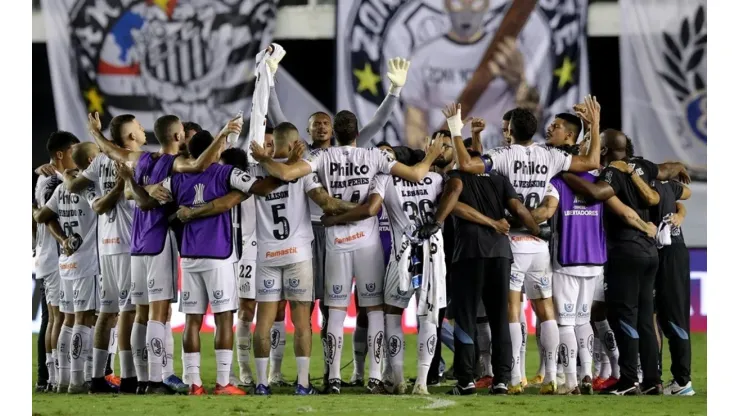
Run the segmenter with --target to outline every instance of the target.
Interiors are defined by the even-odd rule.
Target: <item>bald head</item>
[[[72,158],[76,165],[78,169],[85,169],[89,166],[92,161],[99,153],[99,149],[95,143],[89,142],[85,142],[74,145],[72,149]]]
[[[626,159],[628,156],[629,141],[623,132],[613,129],[607,129],[601,133],[602,147],[602,161],[605,166],[613,161]]]

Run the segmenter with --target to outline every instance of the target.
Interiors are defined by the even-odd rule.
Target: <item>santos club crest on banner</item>
[[[504,18],[511,7],[526,8],[526,3],[534,6],[517,38],[517,49],[521,52],[522,64],[517,67],[519,76],[539,92],[540,117],[543,128],[558,112],[567,111],[588,92],[588,69],[585,32],[587,4],[586,0],[542,0],[536,1],[484,0],[473,2],[454,0],[421,0],[397,1],[357,0],[337,3],[337,108],[354,111],[362,124],[369,122],[391,85],[385,75],[388,59],[398,56],[412,60],[407,80],[401,95],[402,106],[396,109],[383,134],[375,137],[375,142],[385,139],[393,144],[404,142],[418,146],[419,140],[445,124],[441,110],[445,104],[456,101],[472,77],[498,30],[516,24]],[[517,106],[516,90],[512,85],[500,77],[490,82],[481,96],[467,113],[471,116],[484,118],[489,125],[483,133],[484,146],[491,147],[501,143],[500,121],[506,111]],[[466,127],[463,135],[470,135]]]
[[[81,138],[86,137],[86,112],[99,111],[105,129],[114,115],[133,113],[146,129],[151,129],[156,118],[165,114],[175,114],[185,121],[193,121],[212,131],[216,131],[240,110],[248,111],[253,80],[254,56],[271,41],[277,0],[47,0],[42,3],[46,21],[50,63],[59,128],[74,132]]]
[[[620,47],[622,82],[622,108],[623,130],[634,138],[637,152],[658,163],[668,160],[678,160],[697,167],[706,167],[707,125],[707,33],[706,0],[620,0],[622,28],[620,36]]]

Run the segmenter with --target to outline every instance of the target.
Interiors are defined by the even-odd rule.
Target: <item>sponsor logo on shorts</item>
[[[570,303],[566,303],[564,306],[565,311],[568,312],[572,312],[574,308],[574,304]]]
[[[217,300],[222,299],[223,295],[223,290],[214,290],[213,293],[213,297]]]
[[[396,335],[392,335],[388,340],[388,351],[391,357],[394,357],[398,355],[398,354],[401,350],[402,343],[403,341]]]
[[[63,290],[61,290],[60,293],[60,300],[64,300],[64,296],[65,294]]]
[[[372,292],[371,293],[375,291],[375,283],[366,283],[365,286],[368,292]]]
[[[341,285],[333,285],[332,289],[334,294],[340,294],[342,291],[343,286]]]
[[[127,298],[129,292],[127,292],[129,291],[125,289],[121,291],[119,295],[120,299],[122,299],[122,300]]]
[[[154,279],[150,279],[148,282],[148,288],[151,289],[154,287],[155,283]]]
[[[77,299],[79,294],[79,290],[74,290],[73,293],[73,299],[75,300]]]
[[[590,315],[590,313],[589,306],[586,304],[582,304],[582,305],[577,314],[578,317],[586,317]]]
[[[294,289],[298,287],[300,284],[300,280],[296,278],[290,278],[288,281],[289,286]]]
[[[182,297],[184,301],[185,301],[189,300],[190,296],[190,292],[188,291],[186,291],[182,293]]]
[[[158,338],[153,338],[151,341],[150,346],[152,353],[157,357],[162,357],[162,356],[164,352],[164,345],[162,339]]]
[[[343,287],[343,285],[332,285],[332,293],[329,294],[329,298],[333,300],[343,300],[347,299],[348,295],[342,293]]]
[[[190,300],[190,292],[188,291],[184,291],[181,295],[182,300],[181,304],[184,306],[193,306],[198,304],[198,301],[194,299],[195,300]]]
[[[264,295],[279,293],[281,292],[281,288],[274,288],[275,284],[275,279],[265,279],[264,281],[263,279],[263,284],[264,288],[258,289],[258,293]]]
[[[378,332],[375,336],[373,340],[373,358],[378,365],[381,361],[383,348],[383,332]]]
[[[275,280],[273,279],[265,279],[263,282],[265,288],[269,289],[273,287],[275,282]]]

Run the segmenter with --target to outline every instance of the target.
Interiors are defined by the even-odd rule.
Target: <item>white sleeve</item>
[[[58,213],[58,206],[59,200],[58,196],[61,191],[61,186],[64,186],[61,184],[56,187],[50,199],[47,201],[45,206],[55,213],[59,214]]]
[[[556,187],[551,184],[553,183],[548,183],[547,187],[546,188],[545,197],[549,196],[553,197],[559,201],[560,196],[558,191]]]
[[[305,194],[316,188],[323,187],[317,174],[316,173],[312,173],[301,178],[302,183]]]
[[[317,172],[323,160],[324,156],[326,153],[326,151],[321,151],[314,153],[310,154],[309,158],[305,159],[303,160],[310,165],[312,172]]]
[[[369,194],[377,194],[383,199],[385,199],[385,195],[390,182],[391,176],[386,174],[377,174],[371,182],[369,190]]]
[[[99,169],[103,155],[102,153],[95,157],[95,158],[92,162],[81,174],[85,178],[97,184],[99,180],[99,173],[100,169]]]
[[[239,169],[238,168],[234,168],[231,173],[230,178],[230,184],[231,188],[242,192],[246,194],[249,194],[252,186],[255,184],[258,179],[253,173],[252,171],[246,172]]]
[[[563,171],[568,171],[570,167],[573,156],[559,149],[555,148],[550,148],[550,153],[553,159],[553,166],[554,168],[551,172],[552,176]]]
[[[386,174],[390,174],[392,168],[397,162],[393,156],[386,151],[375,148],[371,149],[372,155],[377,163],[378,167],[377,171]]]
[[[506,147],[498,147],[485,152],[484,155],[490,159],[491,167],[489,171],[495,171],[501,173],[506,172],[508,163],[508,159],[507,157],[509,152]]]

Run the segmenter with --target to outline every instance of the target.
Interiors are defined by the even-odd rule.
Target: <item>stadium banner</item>
[[[82,140],[87,140],[87,112],[100,112],[104,130],[117,114],[133,113],[146,129],[152,129],[155,119],[166,114],[176,114],[183,120],[196,122],[205,129],[216,132],[240,110],[249,113],[254,82],[255,55],[272,41],[278,0],[216,0],[195,2],[171,0],[165,1],[139,0],[41,0],[47,34],[47,45],[58,128],[73,133]]]
[[[707,294],[704,284],[707,278],[707,256],[706,249],[690,249],[691,279],[691,331],[696,332],[707,332],[707,314],[706,307],[708,303],[705,298]],[[38,281],[33,280],[32,287],[32,333],[38,333],[41,320],[40,292],[36,286]],[[415,298],[412,298],[409,307],[404,311],[402,322],[404,333],[416,333],[417,329]],[[177,332],[181,332],[185,322],[185,315],[178,311],[178,304],[172,304],[172,328]],[[354,302],[354,296],[352,296],[350,305],[345,323],[345,330],[350,331],[354,330],[356,319],[356,308]],[[535,334],[535,316],[528,302],[526,302],[526,315],[530,334]],[[315,308],[312,318],[313,329],[316,333],[320,332],[321,316],[319,308]],[[212,332],[214,328],[214,320],[209,308],[202,330],[204,332]],[[289,307],[286,316],[286,331],[292,333],[294,329],[290,317]]]
[[[522,59],[507,61],[519,63],[505,65],[531,86],[536,87],[540,98],[532,100],[538,111],[541,127],[536,139],[543,140],[545,128],[558,112],[568,111],[590,91],[586,42],[587,0],[484,0],[467,5],[443,0],[423,0],[395,1],[357,0],[337,2],[337,66],[336,89],[338,110],[346,109],[355,113],[362,125],[368,122],[388,91],[390,82],[385,75],[388,60],[395,57],[403,57],[411,60],[407,81],[401,93],[401,106],[397,107],[382,133],[373,138],[375,144],[383,139],[395,145],[404,143],[417,148],[425,136],[442,127],[447,128],[441,109],[450,102],[462,102],[464,116],[483,117],[488,125],[482,136],[485,148],[497,146],[502,142],[500,124],[503,114],[516,106],[515,81],[507,82],[501,77],[493,79],[488,64],[494,51],[490,47],[506,37],[515,37]],[[470,136],[469,126],[462,131],[464,136]]]
[[[707,154],[707,0],[620,0],[621,15],[620,50],[622,113],[622,126],[625,133],[634,139],[637,153],[658,163],[669,160],[680,161],[697,168],[706,168]]]

